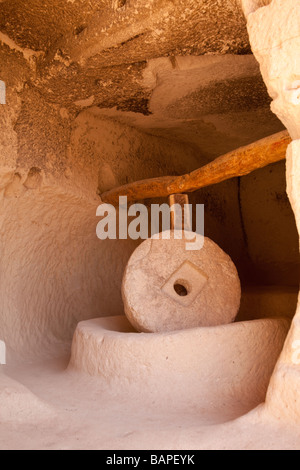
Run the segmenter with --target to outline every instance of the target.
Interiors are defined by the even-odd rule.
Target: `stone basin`
[[[276,362],[284,344],[290,321],[284,318],[255,320],[211,327],[202,327],[166,333],[137,333],[124,315],[87,320],[79,323],[74,335],[69,369],[76,369],[98,378],[118,390],[128,390],[148,399],[150,395],[160,402],[189,406],[198,405],[203,402],[207,408],[218,406],[222,403],[229,406],[236,401],[251,408],[264,401],[268,384]]]

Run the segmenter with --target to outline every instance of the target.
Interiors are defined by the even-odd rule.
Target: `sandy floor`
[[[251,412],[249,403],[241,403],[233,398],[225,404],[220,402],[217,406],[209,408],[200,402],[192,407],[171,401],[163,402],[157,395],[149,393],[140,393],[133,387],[129,386],[119,388],[100,377],[91,377],[84,373],[68,368],[69,356],[40,363],[25,364],[17,361],[1,367],[0,398],[2,405],[0,409],[0,449],[104,449],[108,450],[137,449],[170,449],[174,450],[205,449],[300,449],[300,429],[277,421],[269,415],[262,404]]]
[[[180,410],[173,408],[168,409],[138,400],[136,396],[114,393],[100,381],[83,375],[64,371],[67,362],[66,357],[64,360],[25,367],[16,367],[8,371],[10,376],[16,378],[43,400],[47,400],[44,413],[36,413],[35,402],[31,403],[27,396],[26,407],[34,407],[32,416],[22,417],[22,406],[15,421],[2,422],[0,428],[0,449],[112,449],[116,450],[127,449],[257,449],[300,449],[300,429],[284,426],[267,415],[262,406],[240,418],[229,421],[244,412],[237,403],[235,409],[227,410],[217,409],[215,413],[207,414],[204,409]],[[13,389],[15,384],[11,383],[9,388]]]

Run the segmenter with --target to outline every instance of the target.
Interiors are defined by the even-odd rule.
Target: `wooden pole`
[[[127,184],[123,186],[115,188],[101,194],[102,201],[117,206],[119,202],[119,196],[127,196],[128,203],[147,198],[166,197],[173,194],[192,192],[204,187],[219,183],[231,178],[245,175],[255,170],[284,159],[287,147],[291,141],[291,139],[287,131],[283,131],[233,151],[217,158],[208,164],[188,174],[180,176],[166,176],[143,180]]]
[[[171,230],[181,230],[179,231],[187,230],[192,231],[191,218],[188,195],[186,194],[173,194],[169,196],[168,200],[171,211],[171,215],[170,226]]]

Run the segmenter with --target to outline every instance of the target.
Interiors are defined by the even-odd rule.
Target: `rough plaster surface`
[[[103,114],[138,127],[145,132],[154,133],[158,135],[169,136],[172,140],[188,142],[194,144],[199,150],[199,162],[206,162],[222,154],[270,134],[276,130],[282,130],[282,124],[269,109],[270,99],[260,74],[258,64],[252,55],[243,55],[239,56],[228,54],[229,55],[178,56],[171,58],[160,58],[148,60],[140,81],[141,85],[151,93],[148,108],[151,114],[147,116],[135,113],[121,111],[115,108],[101,110]]]
[[[145,241],[135,250],[128,263],[125,271],[122,286],[122,292],[125,314],[134,327],[139,331],[152,332],[164,332],[192,328],[199,326],[214,326],[229,323],[235,319],[240,303],[240,282],[236,269],[229,256],[225,253],[211,240],[205,237],[203,247],[197,250],[190,251],[186,249],[188,242],[179,231],[166,232]],[[187,295],[183,296],[178,295],[174,290],[175,285],[184,286]],[[176,239],[180,234],[182,239]]]
[[[3,213],[10,213],[10,218],[1,216],[1,308],[1,319],[0,336],[5,339],[8,347],[17,353],[45,355],[54,350],[54,344],[59,353],[64,342],[70,340],[77,323],[83,317],[90,318],[107,314],[116,315],[123,311],[119,287],[127,260],[135,244],[129,243],[119,243],[115,240],[100,241],[96,236],[95,227],[95,217],[97,204],[88,203],[82,199],[59,193],[51,188],[42,188],[38,190],[26,190],[23,186],[23,194],[18,198],[5,198],[2,202]]]
[[[273,0],[269,6],[258,10],[248,17],[248,27],[253,50],[260,63],[262,73],[270,94],[273,98],[272,109],[285,124],[294,140],[290,145],[287,152],[286,172],[287,186],[287,191],[295,216],[299,233],[300,214],[299,209],[299,179],[300,175],[299,164],[299,131],[299,72],[300,68],[299,53],[300,1],[284,0]],[[299,386],[300,372],[299,347],[300,343],[299,328],[299,302],[296,313],[282,353],[278,362],[271,381],[267,397],[267,406],[278,419],[299,422],[300,416]]]
[[[68,39],[69,49],[73,49],[77,46],[86,49],[86,56],[103,49],[109,53],[109,49],[113,46],[122,44],[124,51],[139,52],[141,42],[149,42],[154,50],[161,52],[166,46],[180,47],[187,52],[203,50],[204,47],[210,46],[211,50],[226,50],[243,51],[249,44],[240,1],[234,2],[227,0],[221,3],[214,0],[203,0],[200,5],[194,0],[183,2],[179,0],[164,2],[157,0],[150,0],[146,2],[139,0],[126,0],[120,7],[118,2],[108,0],[96,1],[76,0],[62,3],[57,1],[47,0],[42,5],[36,0],[27,0],[21,3],[17,0],[6,1],[1,4],[1,27],[8,35],[13,37],[23,47],[39,50],[56,49]],[[155,48],[153,43],[159,39],[160,43]],[[125,42],[136,41],[134,46]],[[142,38],[136,38],[137,34],[141,34]],[[202,27],[195,28],[199,22]],[[22,30],[18,29],[21,22]],[[96,49],[97,37],[99,44]]]
[[[300,354],[299,313],[299,298],[297,309],[284,347],[271,380],[267,398],[267,405],[278,419],[283,419],[288,422],[293,421],[299,423],[300,417],[299,383],[300,379]],[[287,152],[287,188],[290,200],[295,213],[298,230],[299,232],[299,177],[300,171],[299,167],[300,141],[296,140],[291,143]],[[284,399],[281,398],[284,393]]]
[[[248,22],[253,51],[260,64],[261,72],[268,89],[270,95],[273,99],[272,105],[272,109],[288,129],[293,139],[298,139],[300,136],[298,123],[299,121],[299,83],[300,73],[298,56],[292,52],[296,51],[300,44],[299,33],[300,22],[299,15],[299,1],[290,2],[278,1],[274,0],[267,8],[259,9],[257,12],[250,16]],[[257,34],[257,24],[264,24],[264,28]],[[282,12],[279,19],[278,15],[278,11]],[[272,20],[276,17],[276,21]]]

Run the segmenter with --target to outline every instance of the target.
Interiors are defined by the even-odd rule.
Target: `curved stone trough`
[[[202,402],[209,408],[222,404],[226,406],[234,401],[249,405],[249,409],[264,401],[266,390],[277,359],[282,349],[289,325],[289,321],[285,319],[264,319],[211,327],[202,327],[166,333],[136,333],[125,316],[116,316],[96,319],[80,322],[75,331],[69,368],[79,370],[100,378],[113,387],[134,390],[141,396],[153,395],[159,401],[189,406],[198,405]]]

